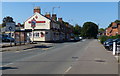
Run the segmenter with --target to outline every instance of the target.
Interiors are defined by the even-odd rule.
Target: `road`
[[[78,63],[82,62],[78,59],[81,59],[88,50],[89,52],[88,46],[92,46],[91,43],[93,43],[97,41],[97,40],[90,39],[92,40],[85,40],[77,42],[57,43],[53,45],[48,48],[44,49],[37,49],[27,50],[19,52],[5,52],[1,55],[3,55],[3,74],[72,74],[70,73],[75,74],[75,73],[79,74],[78,73],[73,71],[78,70],[80,69],[75,67],[77,66],[80,67],[84,64],[81,65]],[[113,67],[109,67],[112,65],[106,66],[110,71],[106,71],[106,73],[104,71],[104,70],[102,71],[103,68],[100,69],[101,71],[98,70],[98,72],[92,71],[91,73],[95,74],[95,73],[106,74],[117,74],[118,72],[117,67],[118,67],[116,63],[113,64],[113,60],[112,62],[111,60]],[[107,64],[102,64],[105,68],[105,65]],[[83,63],[86,64],[86,63],[87,62]],[[86,68],[88,67],[87,65]],[[111,70],[109,69],[112,68]],[[89,62],[91,62],[90,60]],[[96,64],[98,65],[98,63]],[[99,63],[100,64],[102,63]]]

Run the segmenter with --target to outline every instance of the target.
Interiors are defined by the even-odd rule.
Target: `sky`
[[[57,7],[54,9],[54,13],[57,14],[57,18],[58,18],[62,17],[64,21],[68,22],[73,25],[78,24],[82,27],[85,22],[93,22],[97,24],[99,24],[100,29],[101,28],[105,28],[108,27],[109,24],[117,19],[118,19],[118,2],[2,2],[2,17],[1,21],[4,17],[9,16],[11,16],[17,24],[18,23],[22,23],[26,20],[31,16],[33,15],[33,9],[35,6],[39,6],[41,8],[41,12],[43,15],[47,12],[50,12],[52,15],[52,8],[55,7]],[[0,22],[1,24],[2,22],[2,21]],[[59,7],[61,8],[56,8]]]
[[[118,2],[120,0],[0,0],[3,2],[29,2],[27,1],[32,2]]]

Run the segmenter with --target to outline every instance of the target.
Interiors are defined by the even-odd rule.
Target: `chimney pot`
[[[63,19],[62,21],[62,18],[58,18],[58,21],[62,23]]]
[[[50,18],[51,18],[51,14],[47,12],[45,15],[45,17]]]
[[[52,20],[53,20],[57,21],[57,17],[56,14],[52,14]]]
[[[35,7],[34,9],[34,13],[37,12],[37,13],[41,13],[41,11],[40,7]]]

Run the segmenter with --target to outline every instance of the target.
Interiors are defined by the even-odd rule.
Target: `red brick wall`
[[[117,23],[113,22],[111,27],[107,28],[106,31],[106,36],[114,36],[118,34],[120,34],[120,25],[117,25]],[[111,28],[115,26],[116,26],[118,27],[115,28]]]

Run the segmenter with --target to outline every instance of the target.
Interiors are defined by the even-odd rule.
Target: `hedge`
[[[103,42],[107,40],[108,39],[115,39],[120,38],[120,35],[115,35],[117,36],[101,36],[98,38],[103,45]]]

